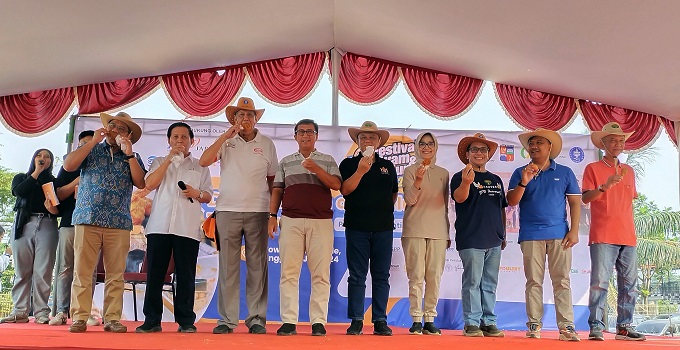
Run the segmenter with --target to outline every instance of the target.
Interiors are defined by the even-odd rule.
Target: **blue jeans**
[[[372,281],[372,322],[387,321],[387,316],[386,312],[390,288],[389,281],[393,240],[393,231],[368,232],[346,229],[345,234],[346,239],[347,263],[349,272],[348,285],[348,317],[352,320],[364,320],[364,306],[367,274],[370,266]]]
[[[594,244],[590,245],[591,265],[590,288],[588,308],[590,312],[588,322],[591,329],[607,330],[602,321],[609,283],[613,268],[617,271],[617,289],[618,293],[617,308],[617,325],[627,325],[632,323],[636,299],[638,294],[636,286],[638,273],[636,247],[607,244]]]
[[[496,293],[501,255],[501,246],[488,249],[464,249],[459,251],[464,270],[462,277],[462,294],[463,316],[465,325],[495,325],[497,317],[494,313],[496,298]]]

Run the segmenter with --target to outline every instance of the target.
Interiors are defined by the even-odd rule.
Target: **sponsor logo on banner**
[[[500,161],[509,162],[515,161],[514,160],[514,145],[500,145],[499,148],[500,158],[499,156]]]
[[[530,156],[528,152],[525,148],[522,147],[521,151],[520,152],[521,157],[525,159],[531,158],[530,157]]]
[[[570,159],[575,163],[580,163],[584,160],[585,156],[585,154],[582,148],[577,146],[570,148],[569,155]]]
[[[146,167],[147,165],[147,171],[149,166],[150,168],[150,166],[153,161],[157,156],[156,155],[152,155],[147,158]]]

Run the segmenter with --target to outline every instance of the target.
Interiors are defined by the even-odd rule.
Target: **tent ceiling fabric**
[[[661,116],[680,122],[680,70],[677,62],[680,57],[680,20],[680,1],[641,2],[636,0],[521,0],[509,1],[421,0],[255,0],[251,1],[221,0],[172,1],[150,0],[89,1],[85,0],[42,1],[36,0],[9,0],[0,2],[0,96],[243,63],[328,50],[332,48],[406,64],[572,97],[591,100]]]

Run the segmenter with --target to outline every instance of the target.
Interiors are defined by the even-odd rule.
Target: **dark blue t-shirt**
[[[468,198],[463,203],[455,203],[456,218],[455,223],[455,233],[456,249],[460,250],[472,248],[477,249],[487,249],[500,246],[505,237],[505,224],[503,217],[504,208],[508,206],[502,181],[500,177],[490,172],[475,172],[475,177],[470,187]],[[459,171],[452,176],[450,192],[452,197],[454,192],[460,185],[462,181],[462,172]]]

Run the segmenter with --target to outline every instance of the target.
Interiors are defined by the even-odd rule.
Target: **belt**
[[[55,218],[56,218],[56,215],[48,213],[31,213],[31,216],[34,216],[40,218],[46,217],[50,219]]]

